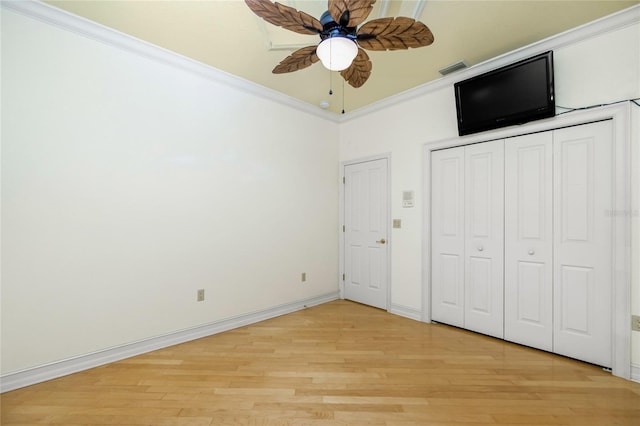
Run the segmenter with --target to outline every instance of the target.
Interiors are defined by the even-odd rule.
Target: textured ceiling
[[[496,1],[416,0],[378,0],[368,20],[384,16],[410,16],[423,22],[434,32],[435,40],[431,46],[403,51],[368,52],[373,64],[372,76],[361,88],[355,89],[343,83],[341,76],[324,69],[319,62],[306,69],[292,73],[275,75],[270,70],[296,48],[319,43],[319,37],[300,35],[268,24],[253,14],[242,0],[210,0],[196,1],[182,0],[148,1],[88,0],[58,1],[54,0],[47,3],[154,44],[317,106],[323,101],[329,101],[329,110],[339,113],[344,108],[351,111],[439,78],[438,70],[463,59],[470,66],[634,5],[640,1],[566,1],[544,0],[529,1],[509,0]],[[318,17],[327,8],[325,0],[284,0],[280,2]]]

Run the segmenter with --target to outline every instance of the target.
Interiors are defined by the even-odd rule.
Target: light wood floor
[[[430,325],[395,316],[373,308],[345,301],[337,301],[260,323],[11,392],[1,395],[2,425],[190,425],[254,425],[259,426],[292,425],[389,425],[398,426],[421,425],[640,425],[640,385],[614,377],[594,366],[442,325]]]

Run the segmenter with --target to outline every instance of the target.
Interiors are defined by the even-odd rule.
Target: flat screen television
[[[454,84],[456,102],[458,130],[460,136],[555,116],[553,52],[549,51]]]

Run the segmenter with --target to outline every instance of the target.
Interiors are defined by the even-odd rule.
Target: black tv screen
[[[550,51],[471,78],[454,84],[458,124],[458,131],[460,136],[517,124],[522,124],[530,121],[555,116],[554,82],[553,73],[553,52]]]

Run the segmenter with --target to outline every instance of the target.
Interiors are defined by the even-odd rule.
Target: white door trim
[[[431,237],[430,233],[431,161],[431,152],[440,149],[505,138],[609,119],[613,121],[613,210],[612,257],[613,262],[612,283],[612,337],[612,374],[629,380],[631,376],[631,332],[629,324],[631,316],[631,184],[631,144],[640,144],[640,138],[632,141],[631,126],[631,106],[629,102],[560,115],[552,118],[509,128],[463,137],[452,138],[425,144],[423,148],[423,186],[425,205],[423,211],[423,252],[422,267],[423,309],[422,318],[424,322],[431,322],[431,286],[430,277]]]
[[[391,187],[392,165],[391,160],[392,156],[390,152],[381,154],[340,162],[339,193],[340,200],[339,207],[339,274],[338,278],[340,299],[344,299],[344,282],[343,277],[345,273],[345,235],[343,228],[345,221],[345,187],[344,183],[345,177],[345,168],[350,165],[385,159],[387,160],[387,180],[386,184],[387,188],[387,218],[391,218]],[[390,220],[388,220],[386,226],[386,231],[388,236],[387,240],[387,303],[386,310],[389,311],[391,304],[391,290],[392,286],[391,275],[391,257],[393,241],[391,231]]]

